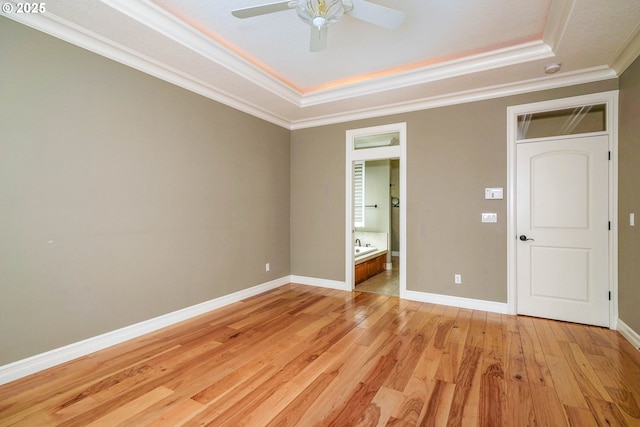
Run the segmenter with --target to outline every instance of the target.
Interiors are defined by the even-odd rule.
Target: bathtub
[[[356,246],[354,248],[354,254],[355,258],[358,258],[365,255],[375,251],[378,249],[374,247]]]

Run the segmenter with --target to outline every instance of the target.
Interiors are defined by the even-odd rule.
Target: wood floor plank
[[[401,422],[414,425],[420,420],[423,410],[433,387],[433,382],[424,378],[412,377],[404,390],[401,394],[401,400],[397,406],[393,409],[391,413],[396,423]]]
[[[355,427],[381,427],[386,426],[394,410],[402,402],[403,393],[399,391],[391,389],[385,387],[381,387],[376,395],[355,425]]]
[[[455,383],[457,374],[459,370],[471,321],[472,310],[468,310],[460,309],[452,325],[447,343],[447,351],[442,354],[435,378],[450,383]]]
[[[340,360],[344,353],[352,353],[356,351],[358,341],[362,334],[362,329],[354,328],[330,349],[320,355],[300,372],[285,383],[276,385],[268,397],[261,402],[251,411],[244,411],[242,417],[234,419],[238,425],[255,425],[258,413],[260,417],[270,414],[274,415],[283,412],[289,413],[294,406],[307,403],[309,398],[315,399],[318,393],[323,391],[336,378],[340,371],[334,367]],[[293,421],[293,417],[284,415],[284,420]],[[313,380],[319,377],[323,378],[321,383],[317,383]],[[302,399],[297,399],[296,396],[302,396]]]
[[[553,387],[553,382],[543,350],[534,327],[533,319],[528,317],[519,317],[518,322],[520,329],[520,338],[524,356],[528,379],[531,384],[537,384],[545,386]]]
[[[565,329],[561,327],[563,322],[557,321],[550,321],[549,326],[553,332],[554,336],[558,342],[574,342],[572,338],[566,333]]]
[[[573,323],[562,322],[560,327],[568,331],[573,338],[573,342],[579,345],[584,353],[598,355],[602,354],[600,346],[596,345],[592,336],[588,331],[594,329],[598,329],[597,327],[580,325]]]
[[[252,375],[243,381],[224,391],[211,400],[207,402],[204,406],[197,414],[193,414],[183,425],[188,426],[215,425],[214,420],[222,416],[226,413],[233,407],[240,404],[244,399],[261,386],[272,377],[277,372],[276,368],[270,365],[263,366]]]
[[[41,411],[53,411],[73,396],[84,393],[96,383],[103,381],[135,366],[142,365],[152,359],[180,348],[173,343],[166,346],[153,346],[151,350],[144,346],[144,350],[140,352],[136,341],[132,350],[133,356],[126,352],[122,352],[121,346],[114,346],[114,360],[109,360],[108,355],[111,349],[101,351],[91,356],[84,357],[47,370],[36,376],[31,376],[0,387],[0,399],[2,403],[0,407],[3,417],[10,420],[14,414],[18,419],[26,417]],[[36,387],[33,383],[37,378],[41,384],[37,388],[40,393],[33,395],[32,390]],[[75,370],[69,368],[75,365]]]
[[[507,333],[505,345],[506,357],[506,368],[505,377],[515,381],[519,381],[529,383],[529,381],[524,356],[524,351],[520,340],[520,336],[518,332],[508,331]]]
[[[574,343],[562,343],[562,351],[573,375],[582,391],[585,396],[590,396],[599,399],[611,401],[611,398],[590,363],[586,358],[580,346]]]
[[[337,427],[345,425],[355,425],[363,414],[392,370],[397,361],[398,352],[401,345],[398,341],[388,352],[380,357],[377,362],[360,382],[358,386],[347,398],[342,406],[337,408],[334,413],[328,417],[328,425]]]
[[[615,404],[588,396],[586,398],[592,413],[595,417],[599,425],[605,426],[624,427],[630,426],[629,425]]]
[[[553,378],[554,389],[561,403],[565,405],[584,409],[588,409],[588,405],[583,394],[577,379],[574,377],[569,364],[563,357],[553,356],[545,356],[548,363],[549,369]]]
[[[232,405],[227,407],[223,412],[217,411],[216,416],[211,418],[208,423],[218,426],[223,425],[236,425],[235,418],[244,416],[246,412],[251,411],[270,395],[275,388],[285,385],[290,378],[294,376],[316,360],[318,355],[322,353],[334,343],[356,326],[356,321],[349,321],[345,319],[338,319],[337,323],[335,328],[327,328],[320,338],[290,361],[282,366],[279,370],[269,377],[258,387],[256,387]]]
[[[324,390],[320,393],[313,407],[309,408],[297,425],[306,426],[317,423],[328,425],[343,408],[350,397],[354,395],[361,386],[364,377],[378,361],[376,355],[385,354],[396,342],[395,337],[380,335],[376,341],[369,346],[357,345],[349,358],[337,359],[325,372],[338,371],[341,375]]]
[[[146,422],[145,427],[161,427],[168,426],[179,427],[183,425],[185,420],[192,417],[200,412],[204,406],[201,404],[191,399],[181,400],[177,405],[169,407],[166,411],[162,412],[147,423]]]
[[[143,409],[151,405],[157,401],[173,393],[173,391],[164,387],[159,387],[116,409],[86,425],[87,427],[110,426],[121,424]]]
[[[440,380],[435,380],[430,388],[431,392],[421,416],[422,418],[417,425],[421,427],[435,427],[447,425],[449,423],[450,415],[454,397],[456,385],[452,383],[447,383]]]
[[[607,356],[587,355],[588,360],[611,398],[616,404],[630,424],[640,426],[640,395],[636,394],[632,391],[634,386],[632,376],[620,375],[620,372],[614,367],[612,362]],[[628,381],[630,376],[632,382]]]
[[[5,385],[0,386],[0,426],[78,426],[83,425],[164,426],[372,426],[578,426],[603,425],[640,426],[640,353],[615,331],[536,318],[505,315],[405,300],[363,292],[348,292],[288,284],[203,315]]]
[[[330,372],[324,372],[318,375],[313,382],[298,395],[266,425],[269,427],[284,427],[297,425],[300,419],[303,415],[316,401],[319,396],[339,374],[338,369]]]
[[[551,426],[560,427],[569,425],[563,406],[554,388],[553,387],[536,384],[529,384],[536,418],[538,426]]]
[[[618,388],[607,387],[608,394],[611,396],[612,400],[617,406],[628,421],[630,425],[640,425],[640,405],[637,397],[636,397],[627,390],[622,390]]]
[[[477,425],[479,406],[479,397],[480,387],[482,350],[485,336],[486,318],[487,313],[473,310],[471,322],[465,343],[462,359],[455,381],[455,386],[453,398],[447,422],[448,427],[466,425],[470,426]]]
[[[435,381],[444,349],[436,349],[434,332],[437,328],[438,322],[444,310],[435,306],[426,319],[423,327],[430,331],[430,336],[426,338],[427,344],[424,351],[417,364],[404,390],[402,402],[393,413],[392,424],[397,425],[409,424],[414,425],[421,420],[432,421],[437,418],[430,413],[427,416],[426,411],[434,411],[434,406],[442,412],[446,412],[444,416],[440,414],[440,419],[446,420],[450,405],[450,399],[443,404],[441,393],[446,389],[451,390],[450,397],[453,397],[454,382]],[[435,386],[438,388],[433,396]],[[470,313],[465,311],[465,315]]]
[[[565,412],[567,415],[568,420],[571,427],[599,427],[599,424],[594,417],[591,411],[579,408],[565,406]]]
[[[487,320],[483,350],[480,387],[479,426],[499,426],[503,424],[505,413],[505,403],[506,399],[505,390],[505,373],[503,331],[500,315],[493,313],[487,313]]]
[[[530,385],[526,382],[507,379],[505,386],[506,396],[504,415],[501,425],[505,427],[516,426],[529,427],[533,427],[537,425],[543,425],[537,423]]]
[[[405,344],[399,349],[399,353],[397,357],[397,363],[393,366],[392,370],[387,377],[383,385],[389,388],[400,391],[404,390],[415,368],[423,354],[427,344],[428,336],[421,329],[421,324],[414,330],[409,327],[407,328],[404,342]]]
[[[609,363],[608,365],[612,371],[611,373],[617,377],[623,379],[629,386],[636,396],[640,396],[640,358],[637,357],[638,353],[637,350],[633,353],[625,351],[624,348],[633,349],[633,347],[628,342],[624,342],[623,349],[601,348]]]
[[[546,355],[556,356],[561,357],[563,353],[558,341],[550,326],[550,321],[543,319],[538,319],[534,324],[534,328],[539,339],[542,350],[542,352]]]

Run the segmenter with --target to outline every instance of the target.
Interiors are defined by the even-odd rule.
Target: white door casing
[[[353,221],[353,161],[365,160],[399,159],[400,203],[400,249],[399,262],[400,266],[399,277],[399,298],[406,298],[407,289],[406,284],[406,196],[407,192],[406,167],[406,144],[407,126],[406,122],[392,124],[349,130],[346,133],[345,191],[346,196],[345,211],[345,285],[344,290],[351,291],[355,289],[354,278],[353,235],[354,228]],[[359,137],[385,134],[397,132],[399,136],[398,145],[361,149],[354,149],[354,140]]]
[[[520,314],[609,327],[608,216],[608,156],[609,146],[607,134],[522,143],[517,145],[517,273],[517,310]]]
[[[519,289],[518,284],[518,263],[517,252],[523,242],[519,240],[520,233],[517,222],[519,199],[517,184],[517,146],[522,143],[541,142],[552,139],[563,139],[558,137],[531,139],[519,139],[518,117],[532,114],[572,108],[579,109],[584,106],[606,104],[605,123],[605,131],[574,135],[566,138],[607,135],[608,139],[609,160],[608,165],[608,198],[607,202],[609,224],[607,256],[608,266],[608,292],[609,320],[603,325],[613,329],[617,328],[618,305],[617,231],[618,227],[617,221],[618,161],[617,155],[618,137],[618,90],[611,91],[508,107],[507,112],[507,192],[508,196],[507,207],[507,313],[518,314]],[[528,237],[535,238],[532,234]]]

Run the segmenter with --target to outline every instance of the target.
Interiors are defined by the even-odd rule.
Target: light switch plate
[[[498,200],[503,199],[503,188],[485,188],[485,199],[493,199]]]
[[[497,213],[482,213],[482,222],[485,223],[497,223]]]

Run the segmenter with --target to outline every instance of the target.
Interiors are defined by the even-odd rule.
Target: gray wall
[[[0,365],[272,280],[289,275],[289,174],[290,132],[31,29],[0,16],[0,270]],[[271,272],[265,272],[265,263],[270,262]]]
[[[640,335],[640,201],[640,59],[637,60],[624,72],[620,79],[619,149],[619,303],[619,318]],[[630,227],[629,216],[631,212],[635,213],[635,227]]]
[[[507,176],[506,110],[508,106],[617,89],[617,80],[610,80],[591,84],[378,118],[294,131],[291,144],[291,237],[291,268],[293,274],[343,281],[345,277],[344,249],[345,153],[345,130],[399,122],[407,122],[407,273],[407,289],[412,290],[501,302],[507,301],[506,201],[484,200],[484,187],[506,187]],[[498,212],[498,224],[481,224],[479,215],[483,212]],[[454,273],[462,274],[463,285],[453,285]]]

